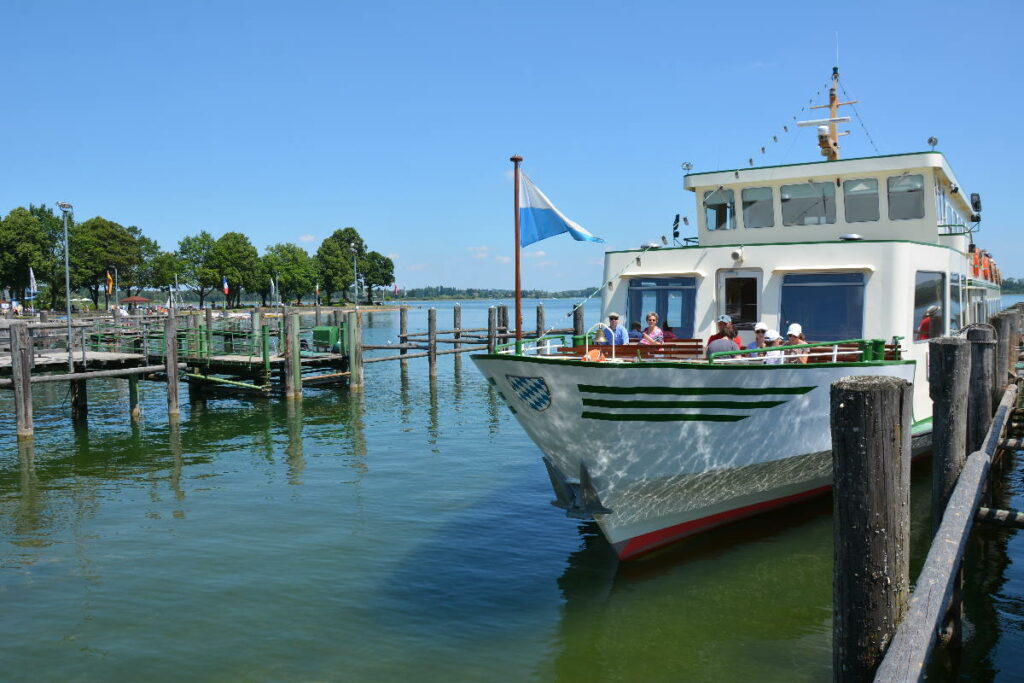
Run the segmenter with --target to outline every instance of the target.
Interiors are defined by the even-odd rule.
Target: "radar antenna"
[[[818,140],[822,156],[826,157],[828,161],[834,161],[839,159],[840,153],[839,136],[848,135],[848,131],[838,132],[838,124],[851,121],[850,117],[838,117],[838,110],[840,106],[855,104],[858,100],[853,100],[846,102],[840,102],[838,97],[839,67],[833,67],[832,78],[832,85],[829,91],[829,104],[809,107],[809,109],[829,108],[829,118],[797,122],[799,126],[818,126]]]

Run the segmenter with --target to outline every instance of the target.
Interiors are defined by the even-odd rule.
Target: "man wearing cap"
[[[764,346],[759,348],[766,348],[764,364],[769,365],[780,365],[784,363],[785,352],[781,350],[773,350],[772,347],[780,345],[782,341],[782,337],[777,330],[769,330],[764,333]]]
[[[596,342],[608,345],[629,345],[629,337],[626,328],[619,325],[619,315],[615,312],[610,312],[608,316],[608,325],[610,329],[605,331],[604,342]]]
[[[707,345],[709,345],[713,342],[720,339],[728,339],[728,332],[732,325],[732,321],[730,315],[720,315],[717,320],[717,326],[718,332],[710,336],[707,341]]]

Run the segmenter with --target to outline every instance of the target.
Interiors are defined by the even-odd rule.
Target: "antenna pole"
[[[829,161],[838,160],[839,156],[838,131],[838,125],[834,120],[838,115],[838,108],[839,104],[837,95],[839,74],[839,66],[834,66],[832,76],[832,86],[829,91],[829,105],[830,119],[834,119],[829,124],[829,139],[831,148],[827,157]]]

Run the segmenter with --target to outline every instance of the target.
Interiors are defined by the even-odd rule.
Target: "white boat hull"
[[[914,382],[914,361],[764,366],[728,366],[697,363],[591,363],[568,359],[501,355],[476,355],[473,360],[506,401],[525,430],[545,454],[557,496],[570,513],[589,511],[621,558],[628,559],[697,532],[822,493],[831,485],[830,384],[847,375],[888,375]]]

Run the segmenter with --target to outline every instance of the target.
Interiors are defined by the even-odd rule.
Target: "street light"
[[[68,363],[68,369],[69,373],[74,373],[72,343],[72,330],[71,317],[69,259],[68,220],[68,213],[73,210],[72,204],[65,202],[57,202],[58,208],[62,211],[63,217],[64,247],[65,278],[66,292],[66,306],[67,328],[68,339],[67,341]]]
[[[355,309],[358,313],[358,281],[357,260],[358,250],[355,244],[351,244],[350,247],[353,253],[353,260],[354,280],[353,284],[354,294]]]

